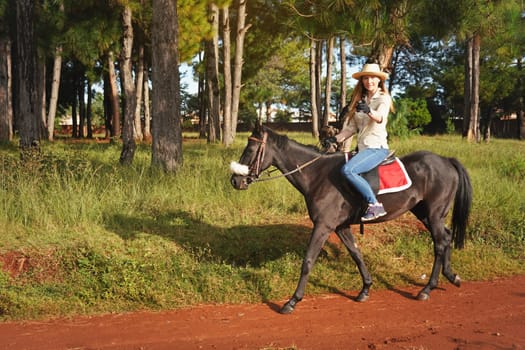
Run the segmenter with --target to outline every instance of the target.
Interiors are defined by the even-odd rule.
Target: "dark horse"
[[[344,244],[358,267],[364,285],[355,300],[360,301],[367,301],[372,280],[361,254],[355,243],[349,225],[359,223],[363,208],[363,198],[353,190],[343,177],[340,170],[345,161],[343,153],[323,154],[313,147],[302,145],[263,126],[255,128],[241,157],[239,163],[232,162],[232,172],[231,183],[235,189],[247,189],[251,183],[259,180],[260,173],[273,165],[280,170],[282,174],[305,198],[310,218],[314,225],[302,266],[299,282],[293,295],[281,309],[280,313],[291,313],[298,302],[302,299],[309,274],[327,238],[333,230]],[[430,231],[434,244],[434,262],[429,281],[416,297],[420,300],[429,299],[429,293],[437,286],[440,270],[450,282],[459,287],[461,282],[460,277],[452,272],[450,262],[452,240],[459,249],[463,247],[466,227],[472,200],[472,189],[469,177],[465,169],[456,159],[443,157],[427,151],[419,151],[400,158],[412,180],[412,186],[402,192],[381,194],[377,199],[382,202],[388,214],[372,222],[382,222],[396,218],[410,210],[425,226]],[[453,201],[452,230],[446,228],[444,222]]]

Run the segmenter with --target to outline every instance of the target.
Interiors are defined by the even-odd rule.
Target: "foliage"
[[[207,1],[183,0],[177,1],[177,7],[179,22],[179,41],[180,62],[188,62],[198,53],[201,48],[201,40],[210,37],[212,32],[212,29],[207,19]]]
[[[3,23],[3,17],[4,17],[8,7],[8,0],[0,0],[0,17],[2,20],[1,19],[0,23]]]
[[[252,100],[248,99],[248,101],[243,93],[241,96],[239,115],[239,122],[250,126],[254,126],[256,122],[258,114],[255,106]]]
[[[503,108],[506,113],[518,110],[523,96],[523,69],[519,69],[517,59],[523,58],[524,48],[523,4],[519,1],[450,1],[415,0],[407,1],[306,1],[298,0],[276,1],[248,1],[246,38],[244,52],[242,100],[246,109],[241,119],[249,120],[255,115],[254,110],[264,103],[280,103],[291,109],[310,110],[308,51],[309,39],[324,40],[335,36],[344,38],[349,44],[349,57],[361,61],[375,51],[378,45],[395,48],[390,82],[392,90],[403,94],[408,90],[418,90],[418,95],[411,98],[426,98],[433,120],[432,130],[446,130],[446,116],[461,118],[463,111],[463,67],[464,55],[463,40],[475,31],[482,32],[480,108],[486,117],[493,108]],[[39,48],[43,56],[49,59],[55,54],[56,45],[63,47],[64,67],[59,102],[63,110],[70,106],[78,75],[87,76],[93,83],[102,82],[103,63],[109,50],[118,54],[122,32],[120,14],[123,4],[128,3],[133,10],[133,22],[136,40],[145,43],[147,67],[151,62],[151,0],[114,1],[68,0],[47,0],[39,3],[37,26]],[[209,1],[182,0],[177,2],[179,17],[179,50],[181,62],[198,61],[196,57],[202,50],[202,40],[210,37],[211,31],[206,10]],[[236,36],[235,21],[236,11],[232,8],[231,15],[232,39]],[[2,0],[0,4],[0,14],[7,12],[8,1]],[[232,5],[232,1],[220,1],[219,7]],[[197,108],[204,108],[203,100],[199,98]],[[2,25],[2,34],[8,29]],[[65,11],[59,10],[63,2]],[[448,13],[437,17],[435,13]],[[184,99],[192,97],[183,93]]]
[[[276,113],[274,120],[276,122],[281,122],[288,123],[292,121],[292,113],[288,112],[289,111],[278,110]]]
[[[77,1],[65,1],[64,5],[65,7],[66,18],[62,34],[60,41],[63,45],[66,56],[79,61],[84,65],[88,67],[92,67],[94,62],[104,54],[111,50],[118,51],[121,32],[120,14],[119,7],[109,6],[103,2]]]
[[[128,168],[115,165],[121,148],[115,144],[73,144],[65,143],[43,144],[43,156],[27,164],[21,163],[16,144],[2,144],[0,155],[0,290],[0,317],[4,319],[26,319],[107,312],[168,309],[204,303],[244,303],[283,299],[293,292],[311,227],[302,196],[284,179],[254,184],[246,191],[234,191],[229,182],[228,162],[239,158],[248,134],[243,133],[231,148],[226,149],[197,139],[195,134],[186,134],[185,163],[176,176],[150,169],[150,145],[139,145],[134,164]],[[468,230],[468,238],[465,250],[454,251],[453,266],[465,279],[478,280],[525,272],[525,189],[523,185],[524,163],[517,155],[525,153],[525,145],[519,141],[499,140],[473,147],[456,136],[418,137],[406,139],[394,138],[389,142],[400,156],[414,150],[427,149],[449,157],[456,157],[467,166],[474,188],[474,204]],[[374,288],[416,283],[423,273],[429,274],[432,257],[430,238],[410,215],[388,223],[367,227],[365,236],[355,235],[374,278]],[[307,291],[309,295],[339,290],[359,290],[361,281],[351,258],[338,242],[326,245],[313,272]],[[317,143],[309,133],[290,133],[289,137],[305,144]]]
[[[404,98],[395,101],[396,109],[396,113],[389,118],[388,131],[391,136],[408,136],[422,133],[421,132],[423,127],[431,122],[431,117],[425,100],[420,98],[415,100]]]
[[[298,108],[309,104],[308,84],[309,74],[308,76],[305,42],[298,40],[290,40],[280,43],[280,48],[273,51],[273,55],[266,61],[261,69],[252,77],[247,77],[245,86],[243,89],[243,99],[255,105],[261,105],[268,102],[275,104],[283,105],[289,108]]]

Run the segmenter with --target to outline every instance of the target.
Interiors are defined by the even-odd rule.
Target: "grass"
[[[285,299],[293,293],[311,228],[302,196],[284,179],[255,184],[247,191],[235,191],[229,183],[229,161],[238,160],[246,141],[246,134],[241,134],[231,149],[194,139],[184,142],[184,165],[177,175],[162,174],[150,168],[150,148],[146,145],[139,146],[132,167],[118,166],[120,146],[111,144],[45,144],[42,158],[26,165],[20,162],[17,148],[11,144],[0,145],[0,319],[30,319],[111,312],[170,309],[204,303],[249,303]],[[525,143],[511,140],[494,140],[488,144],[469,144],[456,136],[422,137],[390,141],[399,156],[414,150],[427,149],[443,155],[458,158],[469,170],[474,189],[474,203],[465,250],[453,251],[453,268],[466,280],[483,280],[525,272],[525,160]],[[366,235],[356,237],[374,279],[376,289],[422,283],[421,277],[429,274],[433,256],[430,236],[408,215],[399,220],[379,225],[367,226]],[[309,281],[307,295],[338,291],[359,290],[360,278],[354,263],[337,241],[330,241],[323,251]],[[289,137],[307,144],[316,143],[307,133],[290,133]]]

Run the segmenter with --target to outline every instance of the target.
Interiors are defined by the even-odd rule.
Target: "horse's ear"
[[[253,133],[256,134],[261,134],[265,131],[264,128],[264,127],[261,122],[257,121],[254,128]]]

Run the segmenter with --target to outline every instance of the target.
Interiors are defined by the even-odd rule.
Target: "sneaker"
[[[376,204],[369,204],[369,205],[365,214],[361,217],[361,221],[366,222],[364,221],[369,221],[374,220],[387,214],[381,202]]]

